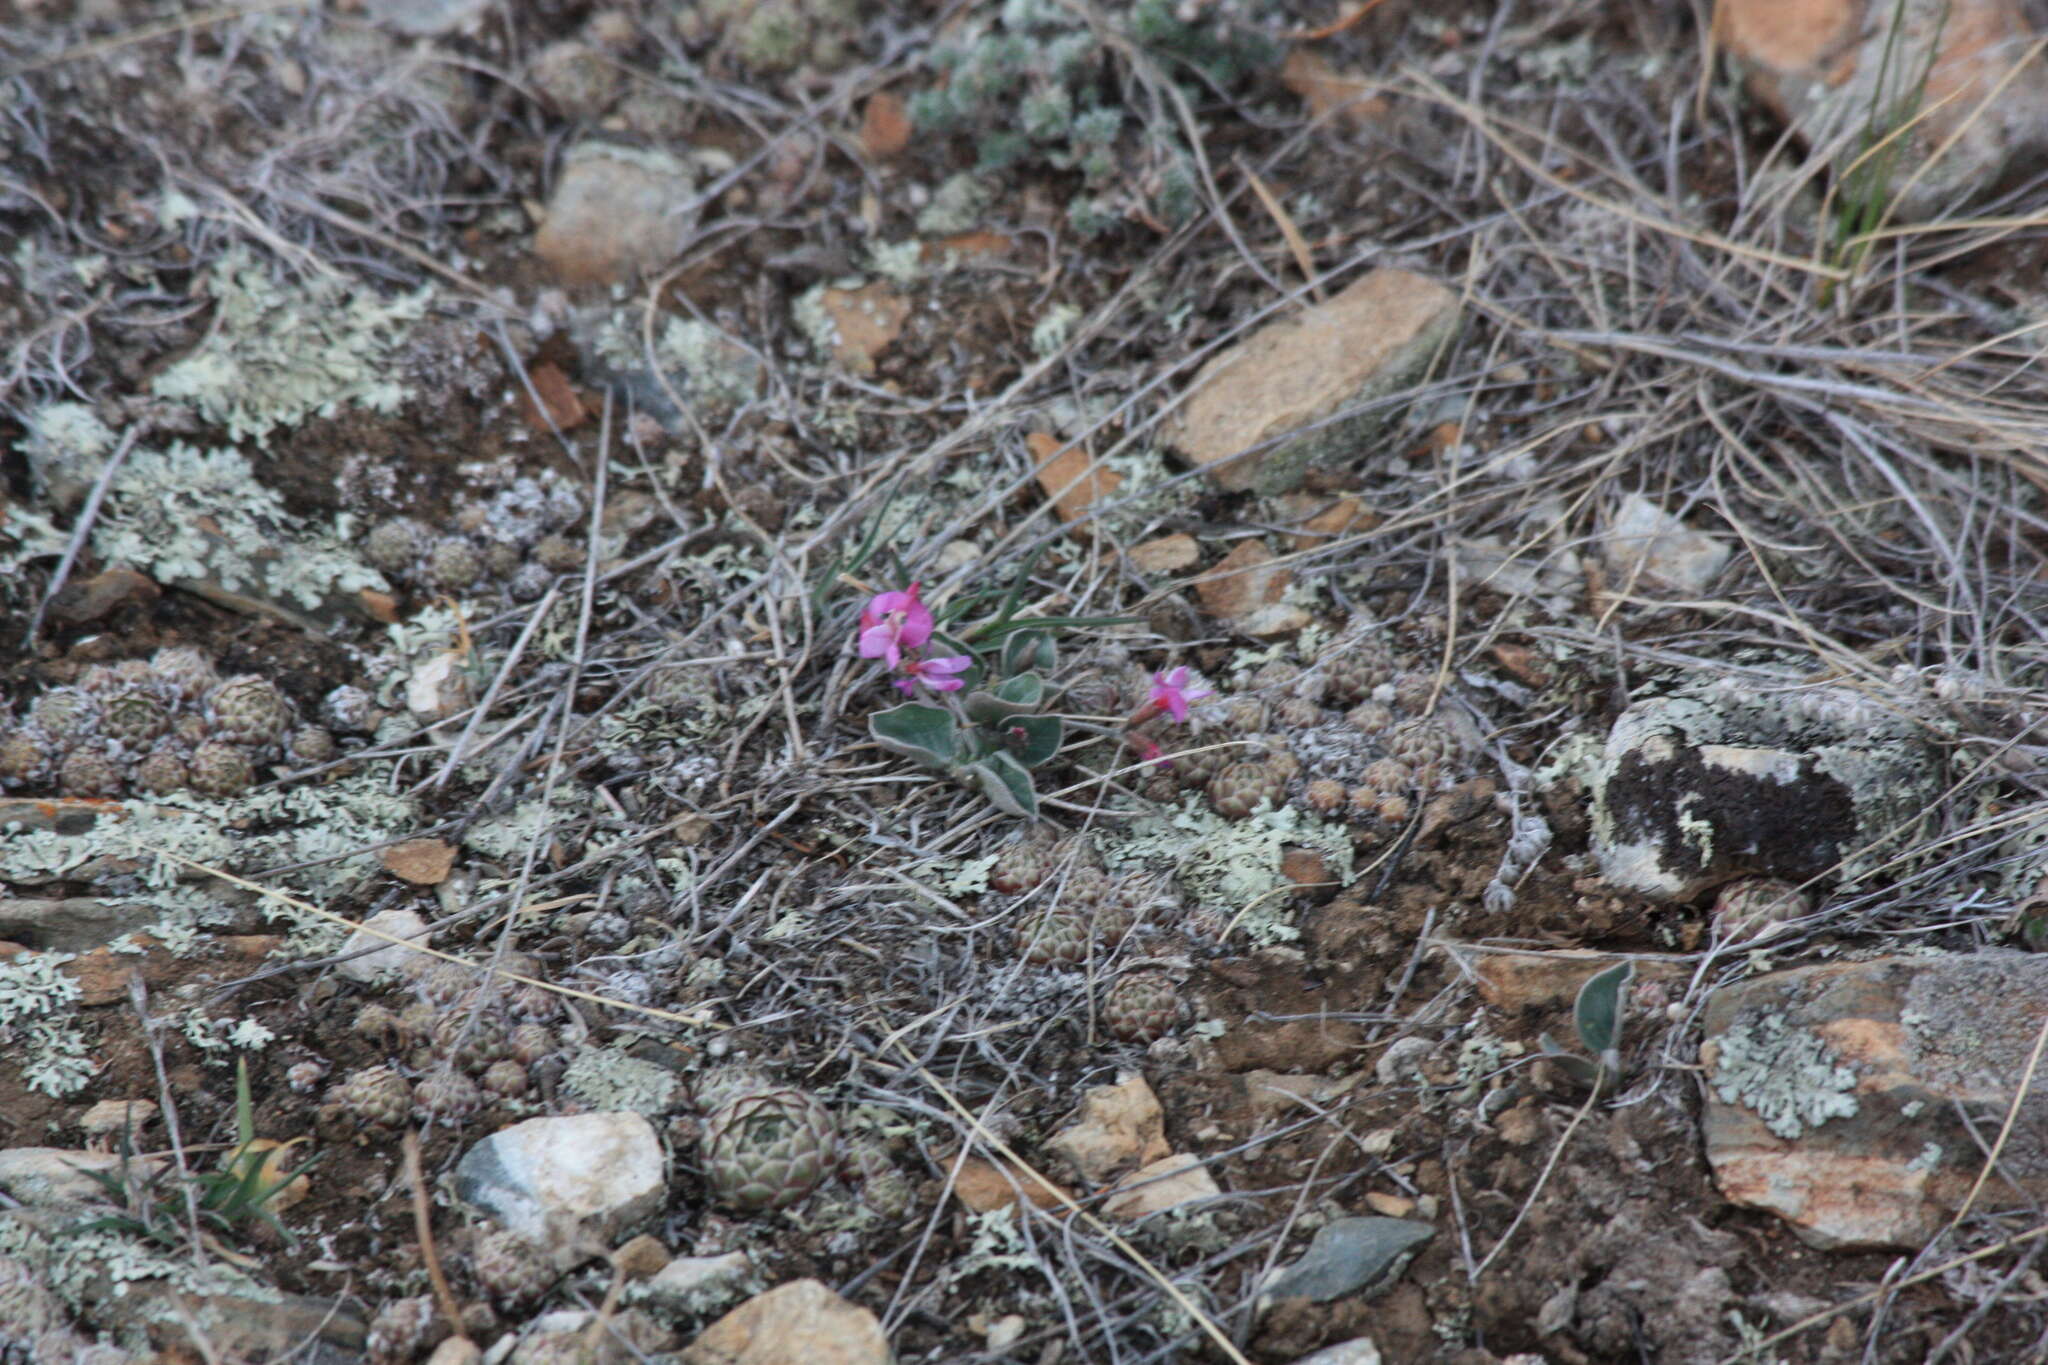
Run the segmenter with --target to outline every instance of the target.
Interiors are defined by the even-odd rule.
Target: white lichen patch
[[[248,459],[232,449],[206,451],[178,442],[162,450],[136,449],[117,473],[93,530],[92,549],[106,562],[133,565],[164,582],[212,580],[225,588],[308,609],[364,588],[384,590],[387,582],[344,546],[352,528],[343,518],[328,532],[310,528],[289,513],[278,494],[258,480]]]
[[[26,1087],[57,1099],[78,1092],[98,1070],[74,1007],[81,993],[76,982],[59,970],[73,955],[54,952],[28,952],[0,964],[0,1058],[17,1066]]]
[[[564,1089],[594,1110],[604,1112],[631,1111],[655,1118],[677,1106],[682,1082],[674,1072],[616,1049],[585,1046],[579,1049],[562,1075]]]
[[[209,421],[227,428],[231,438],[264,444],[277,427],[295,425],[313,414],[331,415],[346,405],[360,405],[385,414],[393,411],[412,394],[397,372],[395,357],[412,325],[426,314],[431,293],[426,288],[388,301],[333,276],[318,276],[293,284],[280,283],[254,254],[240,247],[224,255],[209,273],[209,288],[217,309],[207,342],[158,376],[151,388],[158,396],[188,403]]]
[[[62,878],[70,880],[119,879],[121,900],[155,907],[161,920],[149,930],[180,956],[204,945],[199,929],[226,922],[234,910],[206,890],[195,864],[238,874],[285,866],[294,870],[264,878],[267,885],[317,906],[380,870],[374,848],[417,827],[417,810],[411,800],[384,790],[382,773],[368,769],[329,784],[266,790],[229,801],[209,801],[185,792],[127,805],[118,816],[110,813],[79,834],[61,834],[50,830],[0,831],[0,880],[36,883]],[[339,949],[349,930],[325,916],[277,897],[265,897],[259,908],[270,920],[288,926],[282,956],[320,955]]]
[[[1790,1141],[1836,1117],[1850,1117],[1858,1112],[1855,1071],[1840,1062],[1828,1045],[1811,1031],[1792,1025],[1781,1012],[1769,1011],[1740,1018],[1715,1040],[1719,1050],[1709,1080],[1722,1101],[1751,1109],[1772,1133]]]
[[[44,404],[30,411],[24,423],[26,436],[15,446],[26,458],[37,488],[50,491],[62,501],[66,490],[82,490],[100,479],[107,458],[116,447],[117,437],[88,404],[60,400]]]
[[[1293,807],[1262,811],[1240,821],[1216,814],[1202,799],[1190,796],[1177,806],[1140,815],[1119,831],[1100,838],[1104,861],[1114,872],[1143,868],[1173,871],[1193,904],[1240,919],[1238,926],[1260,944],[1298,937],[1287,916],[1287,902],[1294,887],[1281,872],[1283,850],[1291,845],[1312,848],[1324,854],[1331,874],[1346,886],[1353,876],[1352,845],[1346,828],[1314,818]]]

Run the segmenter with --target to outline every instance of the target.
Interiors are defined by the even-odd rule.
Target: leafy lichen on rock
[[[562,1076],[562,1084],[573,1095],[595,1111],[632,1111],[654,1118],[674,1108],[680,1097],[681,1083],[676,1074],[659,1065],[612,1048],[586,1047],[579,1049]]]
[[[206,343],[158,375],[152,387],[159,396],[189,403],[207,420],[225,426],[232,438],[264,444],[274,430],[354,404],[389,414],[412,394],[398,374],[394,356],[408,328],[425,314],[431,293],[426,289],[387,301],[328,275],[291,285],[281,284],[252,252],[234,248],[208,272],[218,316]]]
[[[1344,826],[1319,820],[1291,806],[1267,810],[1238,821],[1215,814],[1199,796],[1189,796],[1178,806],[1138,816],[1115,835],[1102,838],[1103,857],[1113,872],[1148,866],[1172,867],[1195,907],[1234,917],[1245,911],[1241,927],[1256,940],[1271,943],[1298,936],[1285,915],[1288,895],[1294,888],[1281,869],[1286,847],[1308,847],[1323,853],[1332,878],[1347,886],[1352,878],[1353,845]]]
[[[1853,1069],[1842,1064],[1822,1039],[1790,1023],[1782,1013],[1765,1011],[1739,1020],[1717,1038],[1718,1052],[1708,1078],[1723,1101],[1748,1107],[1779,1137],[1793,1139],[1833,1118],[1854,1116],[1860,1105],[1853,1092],[1858,1079]]]
[[[73,955],[53,952],[28,952],[0,964],[0,1055],[18,1064],[24,1085],[54,1098],[70,1095],[83,1087],[98,1070],[73,1008],[81,993],[77,982],[59,970]]]
[[[257,479],[249,460],[234,449],[202,450],[176,441],[162,450],[136,449],[115,476],[92,536],[93,549],[105,562],[139,565],[161,582],[210,581],[233,591],[258,594],[271,601],[310,609],[365,588],[384,590],[387,582],[343,545],[351,529],[344,518],[332,534],[306,530],[288,511],[279,495]]]

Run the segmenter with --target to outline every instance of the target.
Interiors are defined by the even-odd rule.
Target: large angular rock
[[[1457,294],[1436,281],[1405,270],[1384,267],[1372,271],[1329,300],[1271,322],[1208,361],[1194,379],[1190,396],[1168,434],[1173,447],[1191,464],[1205,469],[1218,487],[1231,491],[1285,492],[1299,484],[1311,466],[1337,463],[1361,453],[1363,444],[1389,417],[1382,407],[1321,426],[1315,425],[1343,410],[1398,393],[1421,373],[1458,325]],[[1271,440],[1271,449],[1237,457]]]
[[[558,1269],[565,1269],[615,1243],[620,1232],[658,1209],[666,1195],[665,1165],[661,1145],[649,1121],[638,1113],[614,1112],[530,1119],[497,1132],[467,1151],[456,1170],[456,1192],[461,1199],[489,1212],[501,1225],[550,1250]]]
[[[1701,1055],[1708,1093],[1704,1116],[1706,1154],[1722,1193],[1733,1202],[1777,1212],[1808,1242],[1819,1247],[1919,1247],[1942,1228],[1969,1193],[2021,1087],[2030,1054],[2048,1011],[2048,956],[1988,950],[1977,954],[1883,959],[1778,972],[1717,991],[1708,1002]],[[2037,1074],[2016,1116],[1997,1171],[1975,1196],[1980,1211],[2035,1206],[2048,1195],[2048,1091]]]
[[[1593,847],[1605,879],[1620,889],[1665,901],[1686,901],[1736,876],[1767,876],[1797,882],[1825,875],[1852,880],[1876,866],[1913,831],[1942,788],[1936,753],[1908,718],[1844,687],[1798,688],[1789,678],[1782,689],[1732,680],[1635,703],[1617,720],[1591,776]]]
[[[1840,171],[1867,151],[1873,109],[1898,109],[1893,125],[1924,112],[1912,133],[1902,139],[1889,176],[1875,183],[1898,217],[1926,218],[1973,192],[1991,189],[2004,169],[2029,151],[2048,146],[2048,66],[2038,54],[2025,61],[2042,31],[2020,0],[1754,0],[1718,0],[1715,35],[1752,91],[1817,149],[1827,148]]]

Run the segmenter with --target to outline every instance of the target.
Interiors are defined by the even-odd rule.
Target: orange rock
[[[388,594],[363,587],[358,593],[358,602],[362,610],[372,619],[382,624],[395,624],[401,619],[396,599]]]
[[[564,159],[532,249],[564,284],[617,283],[637,271],[658,268],[679,250],[693,223],[688,211],[694,196],[694,179],[689,167],[666,152],[589,139],[569,149]]]
[[[708,1327],[675,1358],[685,1365],[880,1365],[893,1359],[886,1336],[873,1312],[846,1300],[815,1279],[788,1282],[747,1301]]]
[[[1373,401],[1401,392],[1427,367],[1458,326],[1459,296],[1436,281],[1409,271],[1384,267],[1371,271],[1328,300],[1268,322],[1234,345],[1210,358],[1192,382],[1189,396],[1167,434],[1174,449],[1224,490],[1280,493],[1297,486],[1311,467],[1354,459],[1391,413]],[[1354,409],[1353,415],[1336,420],[1336,413]]]
[[[1185,534],[1173,534],[1142,543],[1126,552],[1125,559],[1140,572],[1159,574],[1173,573],[1193,566],[1199,559],[1199,545],[1192,536]]]
[[[1334,888],[1337,883],[1329,868],[1326,855],[1315,849],[1290,845],[1282,850],[1280,871],[1292,884],[1305,889],[1317,889]]]
[[[456,847],[438,839],[423,838],[404,841],[383,850],[379,859],[387,869],[402,879],[417,885],[437,885],[446,880],[450,872],[457,853]]]
[[[1518,680],[1532,687],[1545,687],[1550,681],[1550,674],[1538,664],[1536,654],[1528,646],[1516,643],[1500,643],[1493,647],[1491,653],[1500,666]]]
[[[1097,1087],[1085,1093],[1076,1122],[1050,1139],[1046,1146],[1069,1162],[1088,1181],[1102,1183],[1118,1170],[1158,1161],[1170,1152],[1164,1137],[1164,1115],[1158,1100],[1142,1076],[1134,1076],[1116,1085]]]
[[[1832,71],[1831,84],[1838,84],[1854,68],[1839,69],[1855,36],[1854,26],[1861,6],[1850,0],[1722,0],[1715,10],[1715,38],[1743,59],[1761,62],[1777,71]]]
[[[1871,110],[1913,97],[1907,73],[1927,73],[1916,100],[1915,130],[1903,140],[1888,182],[1875,185],[1896,217],[1923,218],[1951,207],[1959,195],[1993,188],[2006,166],[2048,145],[2048,66],[2029,52],[2042,33],[2024,0],[1948,0],[1900,5],[1869,0],[1718,0],[1714,18],[1715,39],[1744,76],[1750,91],[1788,123],[1837,148],[1840,171],[1866,150],[1863,137],[1837,138],[1842,128],[1861,131],[1872,125]]]
[[[1084,450],[1074,446],[1062,446],[1056,437],[1047,432],[1033,432],[1026,435],[1026,442],[1037,464],[1037,479],[1042,489],[1053,501],[1056,512],[1062,521],[1071,523],[1085,516],[1096,503],[1114,494],[1122,482],[1122,476],[1096,464]]]
[[[1301,97],[1311,117],[1320,120],[1327,116],[1357,126],[1370,125],[1384,118],[1391,109],[1389,101],[1375,92],[1381,84],[1359,75],[1341,71],[1312,48],[1298,46],[1291,49],[1280,72],[1281,81],[1289,91]]]
[[[1586,981],[1599,972],[1629,959],[1625,956],[1573,949],[1548,953],[1490,952],[1475,954],[1470,961],[1481,999],[1491,1007],[1507,1011],[1569,1009]],[[1678,980],[1683,974],[1682,964],[1636,958],[1635,965],[1636,980]]]
[[[1104,1212],[1113,1217],[1133,1220],[1195,1201],[1218,1197],[1222,1191],[1198,1157],[1186,1153],[1168,1156],[1145,1166],[1121,1180],[1104,1203]]]
[[[941,264],[949,257],[964,261],[1008,255],[1016,247],[1015,239],[1006,234],[989,230],[972,230],[925,243],[920,250],[920,261],[926,264]]]
[[[1416,1203],[1413,1199],[1380,1191],[1372,1191],[1365,1194],[1365,1202],[1373,1211],[1386,1217],[1407,1218],[1415,1211]]]
[[[954,1195],[969,1208],[978,1214],[1009,1207],[1016,1203],[1020,1191],[1035,1207],[1048,1210],[1063,1206],[1062,1201],[1035,1178],[1004,1165],[1000,1166],[978,1158],[969,1157],[963,1162],[954,1185]]]
[[[537,430],[547,431],[550,422],[560,431],[570,431],[588,418],[588,411],[563,371],[551,362],[544,361],[529,368],[528,378],[532,385],[532,396],[523,385],[516,393],[520,409],[527,422]],[[533,395],[538,395],[540,407],[534,406]]]
[[[1348,495],[1333,500],[1297,494],[1286,496],[1280,504],[1284,514],[1297,519],[1298,529],[1288,536],[1289,548],[1297,551],[1323,546],[1357,531],[1369,530],[1380,524],[1382,518],[1356,498]]]
[[[871,96],[864,106],[859,137],[863,149],[871,158],[883,160],[896,156],[908,146],[913,131],[903,100],[891,92],[884,91]]]
[[[1820,1247],[1922,1247],[1968,1199],[1980,1214],[2036,1208],[2048,1194],[2048,1097],[2028,1065],[2048,1012],[2048,955],[1984,949],[1975,953],[1886,958],[1776,972],[1720,989],[1708,999],[1700,1058],[1708,1094],[1702,1120],[1707,1157],[1719,1189],[1732,1202],[1776,1212],[1806,1241]],[[1987,1144],[2012,1113],[2012,1128],[1994,1175],[1977,1188]]]
[[[836,361],[858,375],[873,374],[878,357],[897,339],[910,312],[910,305],[887,282],[875,281],[854,290],[826,289],[819,299],[834,328],[833,356]]]
[[[1275,557],[1262,541],[1252,538],[1241,541],[1221,562],[1195,579],[1195,590],[1203,606],[1211,615],[1232,623],[1245,621],[1261,608],[1278,602],[1292,579],[1291,571],[1269,567]]]

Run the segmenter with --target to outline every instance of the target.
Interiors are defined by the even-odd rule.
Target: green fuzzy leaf
[[[991,802],[1004,811],[1029,819],[1036,819],[1038,810],[1037,799],[1029,772],[1015,759],[1005,752],[991,752],[967,767]]]
[[[1049,760],[1058,753],[1064,738],[1064,724],[1059,718],[1051,716],[1027,716],[1015,718],[1009,723],[1009,730],[1022,732],[1021,742],[1011,744],[1010,753],[1026,768],[1035,768]]]
[[[1539,1037],[1539,1046],[1546,1058],[1579,1085],[1590,1088],[1600,1085],[1607,1075],[1606,1069],[1590,1059],[1564,1050],[1547,1032]]]
[[[980,725],[997,726],[1004,724],[1012,717],[1035,711],[1042,703],[1044,690],[1043,681],[1036,674],[1027,672],[1003,679],[988,690],[973,692],[965,699],[964,708],[970,719]]]
[[[1605,1061],[1609,1054],[1618,1052],[1621,1028],[1621,992],[1633,978],[1633,963],[1625,962],[1593,976],[1581,987],[1574,1009],[1574,1022],[1581,1042],[1594,1057]]]
[[[960,743],[955,717],[943,708],[915,703],[907,703],[872,715],[869,720],[870,735],[884,748],[939,768],[951,767],[959,755]]]

